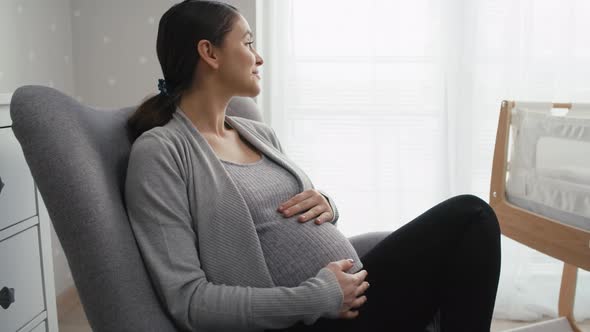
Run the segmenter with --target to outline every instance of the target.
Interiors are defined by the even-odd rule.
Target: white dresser
[[[42,200],[38,193],[20,146],[12,131],[9,112],[10,94],[0,94],[0,296],[0,332],[29,332],[58,331],[55,291],[53,272],[50,226]]]

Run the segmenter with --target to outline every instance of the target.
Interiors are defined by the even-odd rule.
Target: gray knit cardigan
[[[128,166],[125,190],[126,205],[130,222],[154,286],[164,306],[180,329],[188,331],[257,331],[286,328],[300,321],[308,325],[313,324],[320,317],[336,318],[344,296],[335,275],[327,268],[322,268],[316,276],[305,281],[296,287],[275,287],[268,270],[250,212],[237,187],[208,143],[182,110],[178,108],[166,125],[146,131],[133,143]],[[226,116],[225,120],[246,140],[263,153],[294,174],[303,191],[314,186],[303,171],[284,155],[282,148],[272,128],[263,123],[239,117]],[[332,224],[337,222],[338,212],[332,200],[325,193],[335,214]]]

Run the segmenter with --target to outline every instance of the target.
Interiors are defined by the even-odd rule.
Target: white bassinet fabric
[[[573,104],[570,110],[567,114],[568,117],[573,118],[581,118],[590,119],[590,104]]]
[[[574,104],[564,117],[552,115],[552,103],[517,103],[512,112],[511,130],[512,144],[506,188],[506,194],[508,201],[515,205],[559,221],[575,227],[590,230],[590,104]],[[586,143],[574,145],[582,148],[574,158],[559,160],[553,160],[549,163],[550,167],[538,167],[539,141],[545,138],[559,139]],[[544,151],[545,158],[553,156],[557,158],[563,155],[563,151],[553,150]]]

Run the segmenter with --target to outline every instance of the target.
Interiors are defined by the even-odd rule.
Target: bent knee
[[[463,195],[459,195],[454,198],[459,206],[466,208],[466,211],[474,216],[473,221],[494,224],[499,231],[499,226],[497,217],[493,209],[487,202],[476,196],[471,194],[465,194]]]

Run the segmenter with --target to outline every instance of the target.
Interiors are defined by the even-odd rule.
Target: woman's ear
[[[210,41],[206,40],[200,40],[197,45],[197,50],[201,59],[207,63],[211,67],[215,70],[219,68],[219,60],[217,52],[218,51]]]

